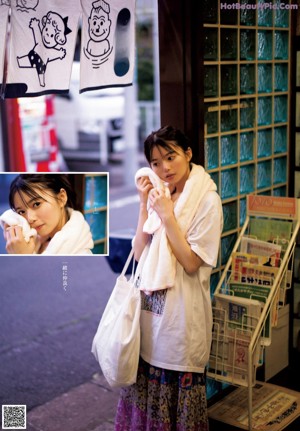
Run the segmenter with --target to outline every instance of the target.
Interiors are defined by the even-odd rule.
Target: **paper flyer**
[[[253,402],[252,429],[266,431],[279,431],[285,428],[300,414],[299,407],[299,393],[291,390],[267,383],[258,382],[253,388]],[[209,414],[211,418],[217,419],[240,429],[249,429],[248,414],[248,388],[239,388],[230,394],[223,400],[213,405],[209,410]]]

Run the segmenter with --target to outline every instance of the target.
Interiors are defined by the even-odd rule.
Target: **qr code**
[[[2,405],[2,428],[3,430],[10,429],[26,429],[26,405]]]

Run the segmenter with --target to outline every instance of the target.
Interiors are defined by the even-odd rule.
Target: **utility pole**
[[[136,82],[135,78],[132,86],[125,87],[125,101],[124,124],[124,135],[125,143],[124,162],[123,166],[124,170],[124,180],[126,186],[131,186],[135,187],[134,179],[136,171],[138,170],[138,116],[137,93],[137,87]]]
[[[153,65],[154,87],[154,103],[155,101],[154,110],[155,120],[154,122],[156,130],[161,126],[160,113],[160,80],[159,57],[159,36],[158,13],[158,7],[157,0],[152,0],[153,20],[152,19],[153,31],[152,29],[153,35]]]

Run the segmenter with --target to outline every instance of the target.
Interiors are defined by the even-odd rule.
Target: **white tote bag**
[[[140,349],[140,315],[141,305],[140,290],[134,286],[134,278],[133,273],[128,281],[125,275],[126,271],[133,257],[133,250],[131,250],[122,272],[118,277],[114,288],[104,311],[92,344],[92,352],[99,363],[104,376],[111,387],[117,387],[128,386],[136,382]]]

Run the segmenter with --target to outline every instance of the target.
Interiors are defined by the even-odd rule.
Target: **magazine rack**
[[[215,291],[213,302],[213,326],[212,345],[208,367],[208,377],[229,384],[248,387],[248,429],[252,431],[252,390],[256,380],[256,368],[263,363],[263,348],[271,343],[272,329],[277,324],[278,310],[285,305],[286,297],[286,290],[290,288],[292,283],[293,263],[293,258],[297,235],[300,225],[300,199],[257,195],[247,195],[247,214],[246,219]],[[259,231],[261,227],[265,237],[268,235],[268,227],[272,226],[271,238],[263,242],[268,246],[281,249],[274,272],[266,263],[259,265],[246,263],[246,276],[243,267],[243,274],[236,268],[237,256],[246,240],[250,243],[254,239],[255,244],[260,246],[260,238],[251,235],[251,226],[255,224]],[[290,231],[285,235],[274,235],[277,226],[285,226]]]

